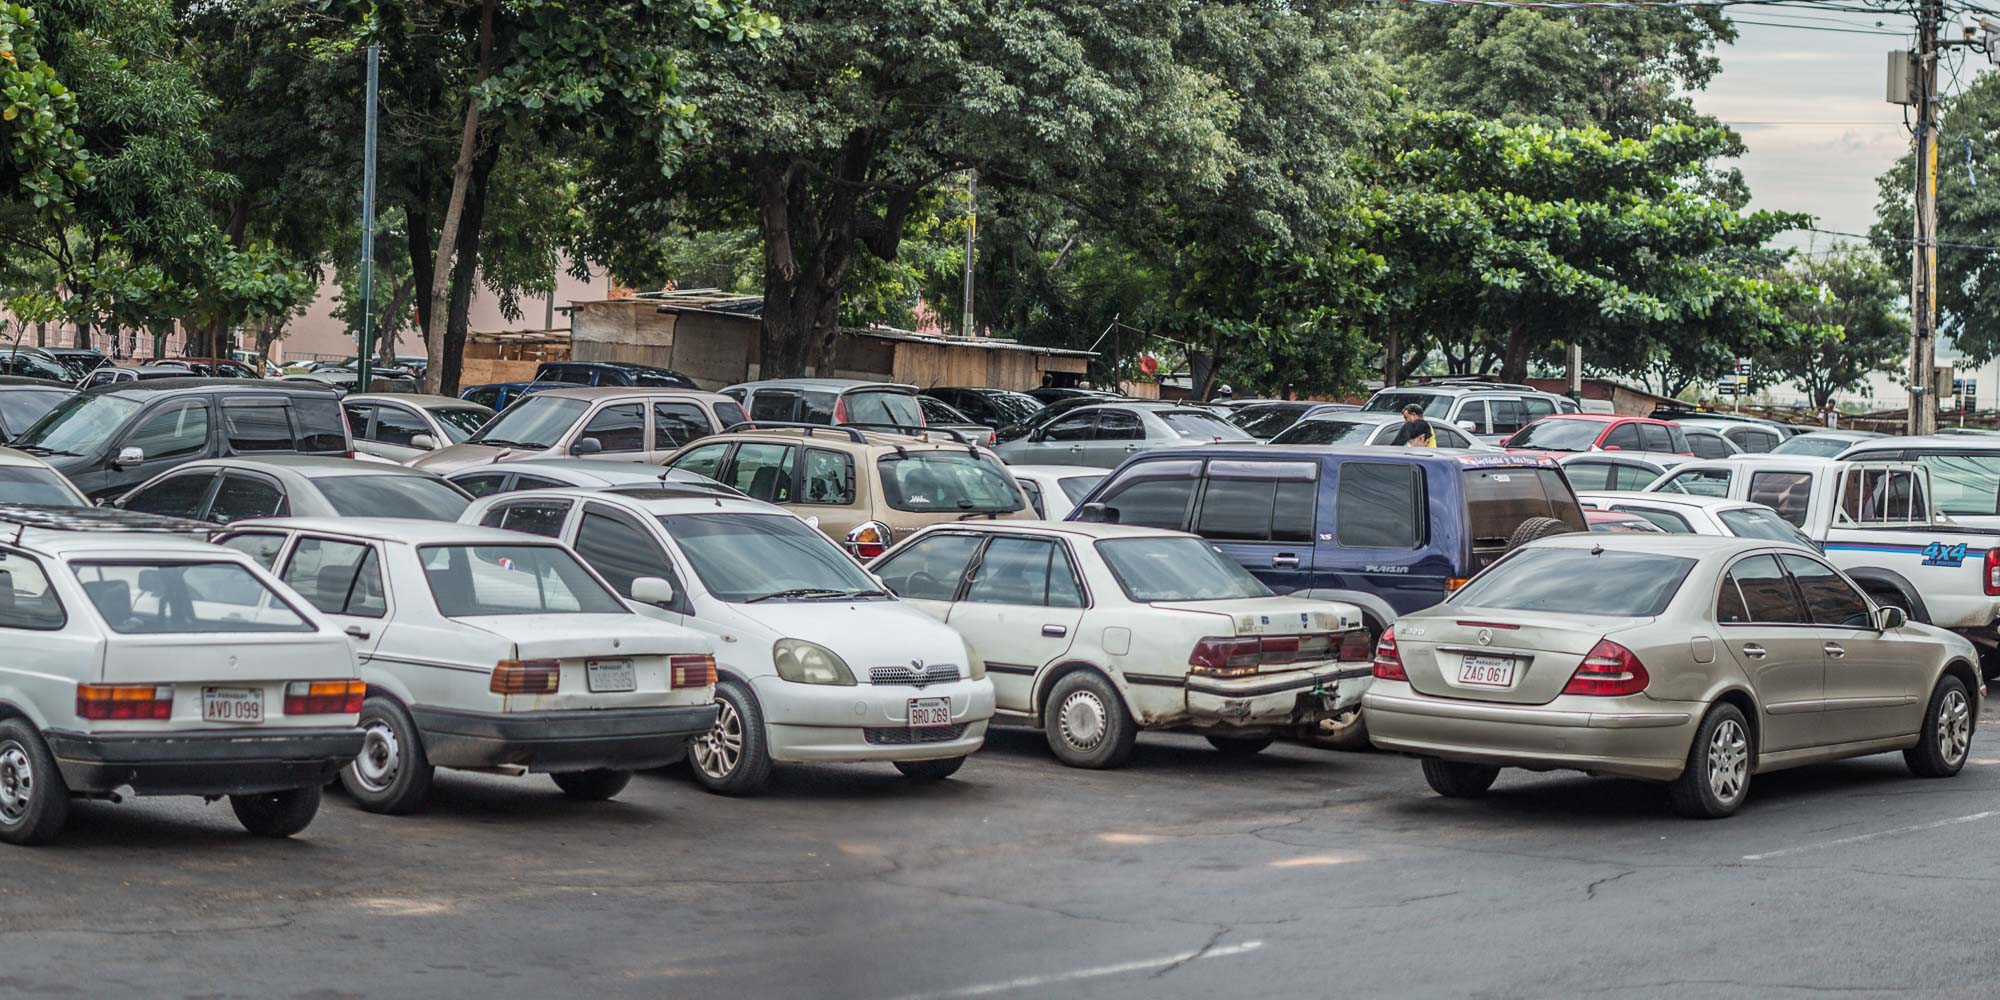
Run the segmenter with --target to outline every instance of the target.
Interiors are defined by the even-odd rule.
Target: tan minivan
[[[917,529],[935,523],[975,518],[1032,519],[1036,516],[1004,464],[991,452],[950,431],[930,430],[907,435],[828,425],[774,425],[767,422],[752,430],[741,430],[710,437],[680,451],[666,462],[666,466],[710,476],[756,499],[787,507],[863,560],[875,557]]]
[[[740,404],[728,396],[704,391],[634,387],[577,387],[541,391],[525,397],[506,408],[465,442],[427,453],[407,463],[443,476],[493,462],[570,457],[655,463],[694,440],[708,436],[746,420]]]

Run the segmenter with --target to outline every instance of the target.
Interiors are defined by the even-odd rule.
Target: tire
[[[580,801],[606,801],[618,795],[627,785],[631,778],[631,772],[625,770],[594,769],[582,771],[552,773],[551,778],[567,798]]]
[[[1208,742],[1225,757],[1244,758],[1256,755],[1273,744],[1274,739],[1269,737],[1258,737],[1254,738],[1240,737],[1206,736]]]
[[[435,772],[422,746],[421,737],[407,711],[393,699],[379,694],[366,697],[358,721],[364,732],[364,743],[360,754],[338,773],[342,786],[365,811],[396,815],[412,813],[426,805]]]
[[[949,778],[959,770],[966,761],[966,757],[960,756],[951,758],[917,761],[897,761],[893,764],[905,777],[916,783],[930,783]]]
[[[765,724],[754,694],[740,681],[725,678],[717,684],[715,691],[718,714],[716,727],[707,734],[690,742],[688,753],[689,770],[697,782],[710,791],[727,795],[752,795],[768,786],[773,768],[769,755]]]
[[[1122,766],[1130,759],[1138,728],[1118,691],[1106,677],[1092,670],[1078,670],[1062,677],[1051,690],[1046,701],[1044,723],[1046,738],[1056,758],[1068,766],[1093,769],[1108,769]]]
[[[19,845],[36,845],[51,842],[62,829],[69,813],[69,791],[45,742],[32,725],[21,719],[0,720],[0,840]]]
[[[1497,778],[1500,768],[1496,767],[1426,758],[1421,761],[1423,775],[1434,792],[1446,798],[1474,799],[1484,797]]]
[[[1668,785],[1675,812],[1685,817],[1703,819],[1723,818],[1735,813],[1747,797],[1755,753],[1754,738],[1742,712],[1733,705],[1718,703],[1707,712],[1697,730],[1684,772]]]
[[[272,838],[288,838],[306,829],[315,817],[322,800],[321,788],[316,785],[285,791],[247,795],[229,796],[232,809],[242,826],[253,835]]]
[[[1558,519],[1547,517],[1532,517],[1521,522],[1510,536],[1507,547],[1510,550],[1540,539],[1562,534],[1572,533],[1572,529],[1566,524]]]
[[[1907,765],[1916,776],[1931,778],[1950,777],[1958,774],[1967,761],[1974,724],[1970,696],[1962,680],[1949,674],[1941,677],[1932,694],[1925,713],[1918,745],[1902,752]]]

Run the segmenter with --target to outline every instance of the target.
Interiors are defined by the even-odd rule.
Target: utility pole
[[[1912,325],[1909,383],[1910,400],[1905,431],[1912,436],[1934,434],[1937,428],[1937,389],[1934,368],[1936,325],[1936,163],[1938,120],[1936,85],[1944,0],[1920,0],[1917,15],[1918,46],[1914,61],[1912,79],[1915,113],[1915,201],[1911,290]]]
[[[364,119],[364,162],[362,204],[360,267],[361,315],[357,351],[358,359],[357,392],[367,393],[371,385],[374,325],[372,302],[374,279],[375,192],[376,177],[379,44],[372,44],[367,48],[366,104]]]
[[[977,232],[976,189],[977,183],[977,170],[967,172],[967,203],[968,225],[966,232],[963,279],[963,307],[961,331],[964,337],[974,337],[974,268]]]

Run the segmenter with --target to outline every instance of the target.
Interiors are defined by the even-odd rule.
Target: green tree
[[[1785,270],[1782,280],[1792,288],[1784,307],[1785,321],[1759,356],[1757,367],[1778,378],[1790,379],[1805,390],[1815,408],[1824,406],[1838,393],[1851,392],[1863,386],[1871,374],[1894,369],[1907,349],[1909,323],[1898,302],[1902,294],[1896,272],[1869,248],[1841,244],[1817,259],[1808,258]]]

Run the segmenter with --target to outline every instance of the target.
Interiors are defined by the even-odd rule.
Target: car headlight
[[[774,661],[779,676],[786,681],[811,684],[846,686],[856,686],[856,681],[847,664],[831,650],[812,642],[794,639],[781,639],[774,646]]]
[[[987,672],[984,662],[968,641],[963,643],[965,650],[968,678],[974,680],[984,678]]]

